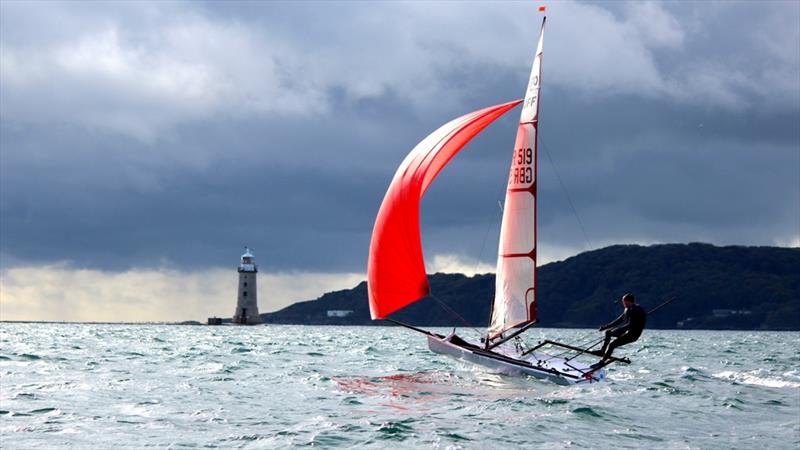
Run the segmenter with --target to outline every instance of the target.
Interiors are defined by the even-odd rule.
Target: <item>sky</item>
[[[246,244],[254,251],[259,268],[259,307],[263,313],[334,290],[353,287],[365,277],[370,234],[381,201],[396,168],[416,143],[447,121],[471,111],[523,97],[542,18],[537,6],[547,5],[541,98],[538,230],[540,265],[611,244],[692,242],[800,247],[800,1],[610,2],[146,2],[0,1],[0,320],[170,321],[232,316],[236,301],[237,265]],[[515,109],[483,132],[444,169],[423,200],[421,219],[428,272],[494,272],[500,211],[519,111]]]

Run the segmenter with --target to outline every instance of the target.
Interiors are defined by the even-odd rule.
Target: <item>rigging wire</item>
[[[478,272],[483,254],[488,238],[489,233],[494,226],[498,219],[502,220],[504,209],[501,197],[498,197],[497,201],[499,212],[499,216],[492,215],[492,219],[488,223],[481,247],[475,266],[474,273]],[[494,295],[490,292],[489,301],[493,308]],[[472,325],[471,328],[477,332],[482,338],[484,333],[480,331]],[[504,195],[507,187],[506,184],[503,184],[503,190],[500,195]],[[489,323],[491,323],[492,317],[492,309],[490,309]]]
[[[573,213],[575,216],[585,239],[590,250],[594,250],[583,223],[580,218],[565,184],[562,179],[551,156],[549,151],[543,141],[539,133],[539,142],[544,150],[547,157],[559,183],[566,196]]]
[[[480,330],[474,325],[469,322],[443,301],[430,292],[429,296],[435,300],[443,310],[460,320],[464,325],[464,326],[473,330],[480,336],[483,337],[484,332]],[[495,225],[497,221],[497,216],[493,213],[490,220],[488,222],[477,259],[475,265],[474,273],[478,273],[478,269],[480,268],[481,260],[488,240],[488,236],[491,230]],[[503,210],[503,206],[499,197],[497,201],[500,213],[500,218],[502,218]],[[505,193],[506,185],[503,183],[503,193]],[[490,301],[494,296],[490,295]]]
[[[481,259],[487,242],[489,233],[494,226],[496,222],[496,218],[492,214],[493,218],[489,222],[486,229],[483,240],[478,257],[476,261],[475,266],[474,273],[477,273],[481,263]],[[501,203],[498,199],[498,203],[500,210],[500,216],[502,217],[503,208]]]
[[[475,331],[479,336],[483,337],[484,332],[480,330],[474,325],[469,322],[443,301],[433,294],[432,293],[428,295],[435,300],[444,310],[458,319],[467,327]],[[492,218],[489,222],[487,226],[476,263],[474,273],[477,273],[480,266],[481,260],[488,238],[489,233],[497,221],[496,215],[492,214]],[[498,205],[500,212],[500,216],[502,219],[503,206],[500,200],[498,198]],[[494,297],[490,294],[490,300]]]
[[[460,320],[461,320],[465,327],[470,328],[480,335],[483,335],[482,331],[481,331],[459,314],[452,308],[443,301],[433,294],[428,295],[435,300],[445,311],[453,315]]]

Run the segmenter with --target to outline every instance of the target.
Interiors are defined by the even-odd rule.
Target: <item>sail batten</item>
[[[488,329],[489,339],[495,339],[511,328],[520,327],[537,320],[536,309],[536,195],[538,148],[538,120],[544,26],[543,22],[521,113],[511,162],[504,206],[497,261],[495,295],[491,320]]]
[[[420,142],[407,156],[398,168],[381,205],[373,230],[368,263],[368,289],[371,319],[380,319],[426,296],[430,291],[424,264],[419,225],[419,206],[423,195],[441,170],[469,141],[493,121],[523,101],[517,100],[470,113],[448,122]]]

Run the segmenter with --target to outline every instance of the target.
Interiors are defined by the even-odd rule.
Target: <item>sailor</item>
[[[618,318],[611,322],[600,327],[598,331],[606,331],[603,347],[600,352],[603,355],[601,360],[592,367],[602,366],[607,363],[611,356],[615,348],[634,342],[639,338],[646,324],[646,311],[640,306],[635,303],[634,295],[627,293],[622,298],[622,302],[624,306],[624,311]],[[612,343],[611,341],[612,336],[616,338]]]

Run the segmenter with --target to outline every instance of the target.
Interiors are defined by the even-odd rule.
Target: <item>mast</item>
[[[508,180],[498,252],[495,295],[492,317],[488,330],[487,346],[509,329],[524,326],[536,322],[536,266],[537,234],[536,224],[538,159],[538,128],[542,49],[545,20],[543,20],[518,127]]]
[[[537,54],[535,58],[539,63],[538,71],[539,85],[536,89],[536,110],[533,122],[535,128],[534,147],[534,178],[536,181],[533,188],[534,200],[534,227],[533,231],[534,237],[534,252],[538,249],[538,191],[535,189],[538,184],[538,163],[539,123],[541,72],[543,37],[546,20],[546,15],[543,19],[540,32],[540,39],[537,48]],[[534,253],[533,270],[533,284],[534,294],[538,295],[536,288],[538,278],[537,273],[537,258],[535,253]],[[537,320],[536,310],[534,309],[530,321],[535,323]],[[536,306],[534,302],[533,308]]]

